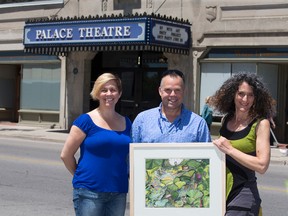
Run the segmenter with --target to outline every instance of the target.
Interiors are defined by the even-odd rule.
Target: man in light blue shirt
[[[201,117],[185,108],[183,101],[185,86],[185,78],[183,72],[176,70],[166,70],[162,75],[160,86],[158,90],[162,100],[159,107],[153,108],[139,113],[132,124],[132,141],[135,143],[147,143],[188,142],[211,142],[211,136],[206,121]]]

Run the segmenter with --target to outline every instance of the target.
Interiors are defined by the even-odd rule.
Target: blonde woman
[[[126,207],[126,197],[128,190],[128,169],[127,158],[129,150],[131,122],[128,118],[121,115],[115,111],[115,106],[121,96],[122,90],[121,80],[117,76],[110,73],[104,73],[98,77],[90,94],[94,100],[99,100],[99,107],[87,113],[80,115],[74,122],[68,137],[61,153],[61,157],[66,167],[73,176],[73,199],[75,212],[76,216],[124,216]],[[76,162],[75,154],[80,147],[80,158]]]

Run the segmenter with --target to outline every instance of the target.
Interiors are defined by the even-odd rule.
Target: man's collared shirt
[[[211,138],[209,130],[207,125],[204,119],[198,115],[186,109],[183,104],[181,113],[171,124],[165,116],[163,116],[161,110],[162,102],[159,107],[153,108],[142,112],[138,114],[134,121],[132,125],[132,141],[135,143],[146,143],[179,142],[211,142]]]

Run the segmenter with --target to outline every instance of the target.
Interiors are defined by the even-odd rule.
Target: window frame
[[[62,5],[64,4],[64,0],[35,0],[33,1],[26,2],[8,3],[0,3],[0,9],[7,8],[25,7],[41,6],[45,6],[45,5],[49,6],[50,5]]]

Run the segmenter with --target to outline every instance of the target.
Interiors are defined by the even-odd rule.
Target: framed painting
[[[177,215],[186,216],[196,215],[207,216],[223,216],[225,212],[225,154],[211,143],[132,143],[130,146],[130,216],[173,216]]]

